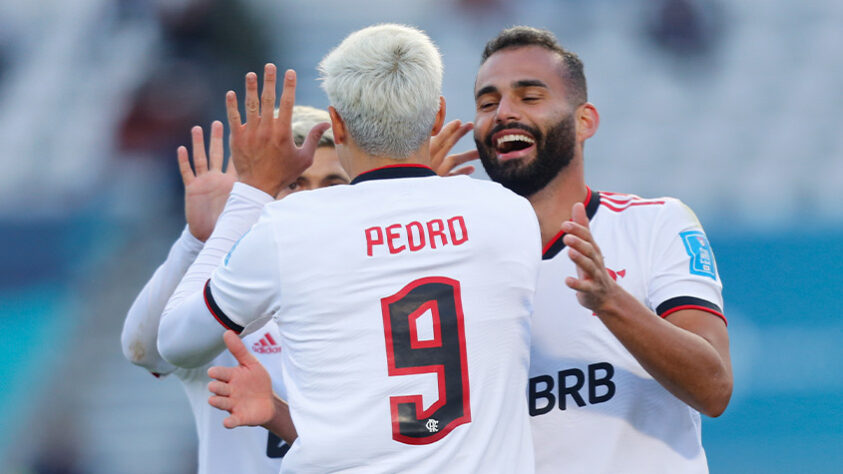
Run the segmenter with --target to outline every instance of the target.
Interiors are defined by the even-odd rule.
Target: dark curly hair
[[[565,68],[562,72],[563,79],[568,89],[571,102],[577,105],[587,102],[587,88],[583,64],[576,54],[563,48],[558,42],[554,34],[547,30],[524,26],[515,26],[501,31],[497,36],[486,43],[482,56],[481,65],[496,52],[506,49],[533,46],[538,46],[558,54],[561,58]]]

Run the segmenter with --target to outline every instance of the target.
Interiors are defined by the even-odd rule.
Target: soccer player
[[[439,178],[430,167],[429,138],[443,127],[445,108],[441,95],[441,56],[427,36],[415,29],[394,25],[379,25],[350,34],[320,65],[328,98],[337,153],[353,184],[297,194],[263,207],[307,165],[318,126],[298,150],[289,138],[289,115],[294,99],[295,73],[286,71],[278,119],[267,113],[275,102],[275,67],[265,68],[263,94],[258,100],[256,74],[247,75],[245,124],[241,124],[234,93],[227,95],[232,155],[240,179],[231,193],[247,193],[264,215],[252,226],[251,213],[227,204],[212,235],[174,293],[161,320],[158,347],[167,361],[184,368],[204,364],[224,347],[223,332],[227,328],[243,335],[272,317],[279,326],[284,384],[298,437],[285,458],[284,470],[316,472],[354,471],[377,472],[532,472],[534,463],[525,396],[532,297],[541,255],[538,222],[528,202],[494,183],[464,177]],[[226,399],[226,375],[219,374],[211,390]],[[241,412],[226,425],[265,423]],[[224,264],[212,272],[203,264],[224,257]]]
[[[585,185],[583,143],[597,132],[599,117],[596,107],[587,101],[584,69],[577,55],[562,48],[550,32],[525,27],[509,28],[487,43],[475,84],[475,140],[484,167],[491,178],[530,200],[540,220],[544,253],[535,301],[528,399],[538,472],[606,473],[629,472],[699,473],[707,471],[706,457],[701,444],[700,413],[718,417],[726,408],[733,388],[726,321],[722,309],[721,285],[710,244],[694,213],[675,198],[646,199],[630,194],[599,192]]]
[[[223,128],[221,122],[213,122],[207,158],[201,126],[192,130],[194,172],[190,168],[187,148],[178,148],[178,161],[185,188],[186,227],[172,247],[166,260],[157,270],[138,296],[127,314],[121,339],[124,355],[133,363],[145,368],[157,376],[173,373],[182,383],[191,405],[199,439],[198,473],[262,472],[276,474],[280,468],[281,459],[288,448],[278,436],[260,427],[250,427],[234,431],[223,429],[224,413],[209,406],[207,386],[211,379],[206,374],[207,366],[193,369],[178,368],[163,360],[156,347],[160,317],[170,296],[211,233],[237,178],[233,165],[223,172]],[[302,190],[319,188],[349,183],[348,176],[340,165],[335,151],[331,132],[327,131],[320,139],[311,165],[296,179],[294,187],[287,187],[279,196]],[[269,324],[243,339],[247,350],[271,371],[274,391],[281,397],[285,396],[280,369],[280,337],[275,324]],[[293,140],[300,146],[313,125],[331,120],[326,111],[304,106],[296,106],[293,112]],[[210,363],[216,365],[232,365],[236,360],[226,350]]]

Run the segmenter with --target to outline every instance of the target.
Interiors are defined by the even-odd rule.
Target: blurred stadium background
[[[601,129],[586,148],[588,179],[594,189],[679,197],[696,210],[717,252],[730,327],[736,386],[731,404],[724,416],[703,422],[704,443],[713,473],[843,472],[843,322],[839,303],[843,287],[843,5],[839,0],[520,0],[308,1],[278,0],[3,0],[0,4],[0,180],[0,328],[5,335],[0,354],[0,473],[188,473],[195,469],[195,437],[187,401],[176,379],[157,380],[122,359],[118,336],[127,307],[182,229],[181,187],[175,160],[175,146],[188,143],[190,126],[224,118],[223,95],[227,89],[242,90],[242,75],[270,61],[299,71],[299,103],[327,106],[316,79],[315,65],[328,50],[354,29],[384,21],[415,24],[428,32],[444,53],[448,119],[473,119],[472,84],[483,43],[503,27],[520,23],[549,28],[585,61],[591,101],[602,111]],[[456,152],[474,145],[463,139]]]

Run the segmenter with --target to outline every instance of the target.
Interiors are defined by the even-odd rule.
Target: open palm
[[[191,168],[187,150],[184,146],[178,148],[178,158],[179,166],[185,188],[185,215],[191,235],[204,242],[211,235],[217,220],[223,209],[233,185],[238,180],[234,167],[229,165],[227,170],[223,171],[223,128],[221,122],[215,121],[212,125],[209,152],[206,157],[202,127],[197,126],[191,129],[193,157],[195,172]]]

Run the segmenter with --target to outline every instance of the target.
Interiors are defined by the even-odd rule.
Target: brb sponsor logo
[[[612,379],[614,372],[614,368],[609,362],[600,362],[588,365],[585,372],[577,368],[566,369],[558,372],[556,377],[549,375],[540,375],[529,380],[529,412],[531,416],[543,415],[549,412],[557,405],[559,410],[566,410],[569,406],[569,400],[579,407],[603,403],[613,398],[616,392],[616,386]]]

